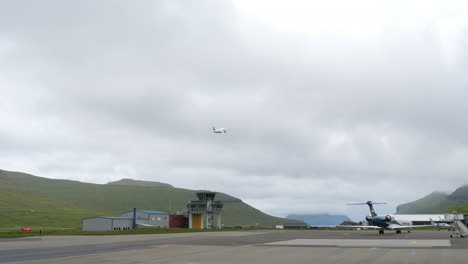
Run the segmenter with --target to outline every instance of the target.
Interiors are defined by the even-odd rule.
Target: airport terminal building
[[[390,215],[396,217],[400,220],[410,221],[414,225],[427,225],[431,224],[431,219],[436,222],[447,222],[449,221],[444,221],[446,215],[442,214],[396,214],[394,215]]]

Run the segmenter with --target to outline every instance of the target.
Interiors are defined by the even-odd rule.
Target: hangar
[[[132,229],[133,219],[132,217],[94,217],[88,218],[83,219],[83,223],[82,228],[83,231],[111,231],[124,230],[128,230]]]
[[[134,213],[136,214],[135,221],[135,226],[140,228],[145,227],[169,228],[170,218],[169,214],[164,212],[159,211],[139,210],[122,213],[120,217],[112,217],[104,216],[88,218],[83,219],[82,226],[82,231],[113,231],[128,230],[133,229]]]

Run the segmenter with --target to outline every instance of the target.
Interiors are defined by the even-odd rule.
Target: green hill
[[[450,198],[458,203],[459,204],[444,211],[447,213],[451,213],[454,211],[458,211],[456,212],[461,213],[468,214],[468,186],[463,186],[459,188],[456,191],[450,195]]]
[[[466,204],[461,204],[450,208],[444,211],[444,213],[451,213],[455,211],[462,214],[468,214],[468,203],[464,203]]]
[[[468,203],[468,185],[466,186],[462,186],[458,188],[450,195],[449,194],[449,199],[450,199],[460,204],[461,203]]]
[[[450,195],[444,193],[438,192],[434,192],[425,197],[410,203],[402,204],[397,207],[397,214],[412,214],[435,213],[439,213],[444,212],[455,206],[463,204],[468,203],[468,185],[460,187]]]
[[[112,184],[94,184],[68,180],[58,180],[39,177],[23,173],[0,170],[0,227],[28,226],[57,227],[79,227],[83,218],[97,216],[116,216],[123,212],[129,211],[133,208],[164,211],[172,213],[185,211],[187,200],[196,200],[196,191],[186,189],[155,186],[143,186]],[[261,226],[269,226],[293,221],[268,215],[254,208],[243,202],[226,204],[223,216],[223,222],[226,226],[235,225],[251,226],[257,223]],[[234,200],[238,199],[222,193],[218,193],[216,198],[220,200]]]

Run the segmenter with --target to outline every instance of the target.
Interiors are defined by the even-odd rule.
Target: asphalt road
[[[376,231],[328,231],[306,230],[267,230],[265,231],[239,231],[204,233],[167,234],[155,235],[95,236],[54,236],[0,240],[0,263],[108,263],[112,262],[119,263],[270,263],[359,263],[468,263],[468,239],[460,238],[449,238],[449,231],[414,231],[410,233],[378,235]]]

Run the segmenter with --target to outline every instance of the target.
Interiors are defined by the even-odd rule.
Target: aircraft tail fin
[[[376,204],[387,204],[385,203],[380,203],[369,201],[368,201],[364,203],[358,203],[346,204],[349,205],[368,205],[369,207],[370,212],[372,217],[378,216],[377,215],[374,209],[373,205]]]

